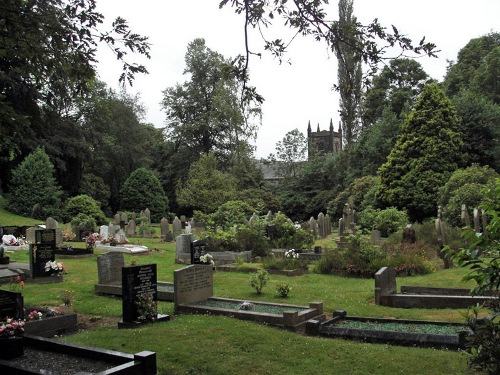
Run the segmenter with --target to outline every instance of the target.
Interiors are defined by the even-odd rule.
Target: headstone
[[[339,237],[344,237],[345,235],[345,222],[344,218],[340,218],[339,221]]]
[[[192,240],[193,242],[193,235],[191,234],[180,234],[176,239],[176,260],[180,260],[185,259],[188,255],[190,260],[191,244]]]
[[[206,300],[213,297],[213,268],[205,265],[190,265],[190,266],[174,271],[174,302],[175,306],[183,304],[195,303],[201,301]]]
[[[483,210],[481,210],[481,223],[482,227],[483,235],[485,238],[487,235],[487,226],[488,224],[487,219],[487,215],[485,211]]]
[[[132,212],[131,216],[131,220],[134,220],[134,222],[137,218],[137,214],[134,212]]]
[[[42,229],[35,232],[35,243],[30,244],[30,269],[32,278],[43,277],[47,276],[45,269],[46,263],[49,261],[55,261],[55,252],[56,246],[55,229]]]
[[[144,216],[147,222],[147,223],[151,223],[150,211],[149,208],[146,208],[144,211]]]
[[[468,227],[470,227],[471,223],[469,214],[467,208],[465,204],[462,204],[461,209],[461,216],[462,224]]]
[[[131,323],[137,321],[139,318],[138,307],[136,303],[139,298],[143,298],[149,296],[155,304],[157,300],[157,268],[156,264],[145,264],[147,265],[127,266],[122,268],[122,305],[123,323]]]
[[[252,228],[254,224],[254,222],[256,219],[256,215],[257,214],[253,213],[248,222],[248,227]]]
[[[267,224],[266,227],[266,235],[271,241],[275,239],[276,237],[276,225],[274,224]]]
[[[186,234],[191,234],[192,232],[192,227],[190,222],[188,222],[190,221],[186,222],[185,231]]]
[[[35,231],[41,229],[38,227],[31,227],[27,229],[26,234],[26,242],[30,244],[35,243]]]
[[[63,235],[62,230],[59,226],[58,222],[54,219],[50,217],[46,219],[46,229],[54,229],[56,234],[56,246],[60,246],[63,242]]]
[[[115,252],[107,252],[109,253],[104,253],[98,256],[97,260],[98,270],[98,283],[105,285],[119,285],[122,280],[122,268],[125,266],[123,253]]]
[[[172,224],[172,227],[174,238],[177,238],[182,232],[182,225],[180,219],[176,216]]]
[[[166,237],[169,232],[170,228],[169,227],[169,223],[167,219],[166,218],[162,218],[160,222],[160,229],[161,237],[160,237],[162,241],[166,242]]]
[[[135,236],[136,232],[136,223],[134,219],[131,219],[128,223],[126,227],[126,232],[127,236]]]
[[[396,293],[397,289],[396,278],[396,274],[395,270],[391,267],[382,267],[375,275],[375,303],[380,306],[382,298]]]
[[[270,210],[269,210],[266,216],[266,218],[268,222],[272,221],[273,217],[272,211]]]
[[[191,242],[190,246],[191,260],[191,264],[201,264],[204,263],[200,261],[200,257],[207,254],[207,247],[205,242],[201,240],[196,240]]]
[[[116,233],[115,225],[114,224],[110,222],[108,226],[108,238],[114,238]]]
[[[24,319],[24,313],[23,298],[22,294],[18,292],[0,290],[0,321],[4,321],[7,317],[17,319]]]
[[[116,233],[114,238],[115,238],[118,244],[123,244],[128,242],[127,239],[127,238],[123,229],[119,229],[117,233]]]
[[[101,237],[103,240],[107,240],[109,238],[108,227],[109,226],[103,225],[102,226],[101,224],[99,233]]]
[[[325,216],[325,220],[326,236],[328,236],[332,234],[332,228],[330,216],[327,213]]]
[[[474,228],[475,232],[477,233],[481,233],[480,221],[479,214],[479,210],[478,208],[474,208],[473,214]]]
[[[119,225],[120,223],[120,221],[121,217],[119,213],[116,213],[113,218],[113,224]]]
[[[412,244],[416,242],[416,235],[415,230],[411,224],[409,224],[403,229],[402,238],[402,243],[407,243]]]
[[[124,230],[126,225],[128,221],[128,218],[126,213],[122,212],[120,216],[120,228]]]
[[[325,238],[326,236],[325,218],[323,213],[321,211],[318,215],[317,221],[318,227],[318,233],[321,238]]]
[[[312,217],[311,217],[309,221],[309,226],[311,230],[313,233],[315,240],[318,236],[318,225],[316,220]]]

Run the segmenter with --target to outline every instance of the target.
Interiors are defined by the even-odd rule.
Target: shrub
[[[269,275],[267,271],[265,270],[260,270],[255,274],[254,274],[250,277],[249,284],[251,287],[255,289],[257,294],[261,294],[264,287],[267,283],[269,279]]]
[[[408,222],[408,218],[407,214],[403,211],[401,211],[394,207],[391,207],[386,209],[379,211],[375,218],[374,227],[380,231],[382,237],[386,237],[391,234],[403,228]]]
[[[241,201],[228,201],[220,206],[213,214],[207,215],[208,217],[209,223],[215,227],[221,227],[226,229],[235,225],[240,224],[247,224],[250,216],[254,213],[254,207],[253,207],[246,203]]]
[[[100,208],[100,204],[92,198],[90,196],[82,194],[68,199],[65,205],[64,210],[64,220],[68,221],[79,214],[82,213],[87,215],[93,217],[97,224],[100,225],[105,224],[106,220],[104,214]]]
[[[240,244],[242,251],[251,251],[252,257],[261,256],[259,257],[264,257],[268,255],[271,247],[265,236],[263,232],[257,229],[242,225],[238,227],[236,234],[236,240],[238,244]]]
[[[278,294],[281,298],[287,298],[291,290],[291,288],[288,284],[284,283],[280,283],[276,285],[276,290]]]
[[[93,217],[83,213],[81,213],[74,217],[71,221],[71,225],[73,229],[80,228],[87,231],[95,231],[97,224],[94,218]]]

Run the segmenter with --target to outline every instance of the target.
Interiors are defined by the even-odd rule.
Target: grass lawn
[[[133,353],[148,350],[156,352],[159,374],[394,374],[468,374],[466,355],[460,352],[362,343],[336,339],[311,337],[255,323],[217,316],[187,315],[173,316],[173,303],[160,302],[161,313],[172,315],[172,321],[144,326],[136,329],[118,329],[115,323],[61,338],[65,341]],[[306,306],[312,301],[323,301],[326,314],[330,314],[335,310],[346,310],[348,315],[462,322],[461,310],[445,309],[398,309],[374,305],[374,280],[348,278],[310,273],[300,277],[272,276],[260,296],[248,284],[250,273],[216,272],[214,276],[214,296],[302,305]],[[63,283],[38,285],[27,282],[23,290],[25,305],[54,307],[61,304],[60,295],[64,290],[74,291],[74,312],[95,317],[121,317],[121,299],[104,297],[94,295],[94,286],[97,282],[97,255],[101,252],[97,251],[93,258],[67,259],[55,259],[64,262],[68,270]],[[158,281],[173,281],[173,271],[183,266],[175,263],[175,243],[164,244],[157,239],[130,238],[130,242],[144,245],[157,250],[141,256],[125,255],[126,265],[133,260],[140,264],[157,263]],[[450,270],[440,270],[432,274],[418,277],[398,278],[398,285],[465,287],[461,279],[467,271],[457,268]],[[280,298],[275,290],[278,283],[288,283],[291,289],[288,299]],[[27,250],[10,253],[11,261],[28,262]],[[21,225],[27,221],[15,222]]]

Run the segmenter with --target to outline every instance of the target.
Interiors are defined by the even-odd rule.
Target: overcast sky
[[[229,58],[244,53],[243,17],[235,14],[230,7],[219,10],[219,0],[100,0],[96,9],[110,22],[117,16],[125,17],[133,31],[150,38],[151,48],[151,59],[139,60],[148,67],[149,74],[137,76],[133,87],[126,89],[132,94],[138,93],[147,110],[145,121],[164,128],[165,114],[161,109],[162,91],[184,81],[187,77],[182,74],[185,67],[184,58],[188,43],[197,38],[205,38],[207,47]],[[261,59],[253,56],[250,61],[250,82],[266,100],[263,105],[263,120],[258,132],[256,157],[264,157],[275,152],[276,143],[282,140],[286,133],[296,128],[305,134],[309,120],[315,131],[318,124],[321,130],[328,128],[331,118],[337,131],[339,122],[338,108],[339,97],[331,88],[336,82],[337,61],[324,45],[309,38],[296,38],[290,48],[290,52],[286,57],[292,63],[280,65],[271,55],[264,53]],[[396,0],[354,0],[354,16],[365,25],[377,17],[382,26],[389,28],[393,25],[417,43],[424,35],[427,41],[435,43],[440,51],[437,59],[425,57],[418,59],[428,74],[433,78],[441,81],[446,71],[447,60],[456,60],[458,51],[472,39],[493,32],[500,32],[500,0],[422,0],[418,1]],[[110,87],[118,90],[118,79],[122,68],[109,51],[102,49],[98,53],[100,79],[106,82]],[[262,52],[262,41],[256,32],[250,35],[251,50]],[[338,14],[338,1],[330,0],[329,14]]]

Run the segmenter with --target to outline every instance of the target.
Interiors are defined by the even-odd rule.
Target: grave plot
[[[466,337],[472,332],[463,324],[459,323],[412,320],[392,319],[361,317],[348,317],[345,311],[335,311],[333,319],[322,322],[315,320],[308,321],[306,325],[306,333],[312,335],[318,335],[323,337],[347,339],[367,342],[392,344],[408,346],[443,348],[457,350],[465,347]]]
[[[123,255],[122,253],[115,253],[111,252],[102,254],[97,257],[98,273],[98,284],[95,285],[95,294],[119,297],[122,297],[122,269],[125,265]],[[165,282],[157,281],[157,296],[158,300],[163,301],[173,302],[174,298],[174,284],[171,282]]]
[[[230,316],[235,318],[263,323],[296,331],[300,329],[310,319],[324,320],[323,302],[314,302],[306,306],[266,303],[233,299],[213,297],[213,268],[209,265],[192,265],[182,269],[174,271],[174,294],[175,312],[180,313],[209,314]]]
[[[382,267],[375,275],[375,303],[379,305],[403,308],[466,308],[487,302],[498,298],[493,296],[476,296],[466,295],[462,289],[457,289],[455,295],[453,288],[432,288],[402,287],[402,293],[397,293],[396,274],[393,268],[389,267]]]
[[[0,360],[0,374],[39,374],[43,373],[57,374],[63,365],[67,373],[78,374],[88,374],[92,373],[122,375],[134,374],[141,375],[157,375],[156,352],[145,351],[134,354],[129,354],[121,352],[65,343],[31,335],[23,336],[24,354],[19,357],[9,360]]]

